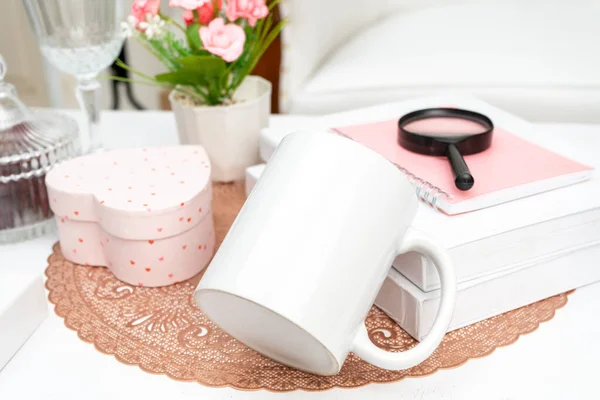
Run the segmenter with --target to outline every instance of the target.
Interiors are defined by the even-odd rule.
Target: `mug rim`
[[[409,181],[404,173],[400,169],[398,166],[379,153],[367,146],[351,138],[346,135],[331,129],[305,129],[292,132],[287,135],[282,139],[282,143],[288,139],[293,137],[310,135],[319,137],[324,134],[330,137],[334,137],[341,142],[348,143],[353,143],[349,145],[365,150],[365,154],[371,154],[375,160],[376,158],[381,165],[386,165],[386,169],[392,168],[401,182],[409,187],[413,191],[413,186]]]
[[[305,333],[313,339],[325,352],[332,363],[331,364],[334,368],[334,369],[325,373],[323,371],[311,370],[295,366],[291,367],[310,374],[329,375],[329,376],[338,374],[342,366],[337,358],[325,344],[314,335],[296,323],[280,313],[266,306],[246,297],[226,290],[208,287],[210,288],[201,288],[196,290],[193,295],[197,307],[210,319],[212,323],[216,325],[221,329],[237,340],[255,351],[268,357],[280,364],[290,366],[249,345],[243,340],[222,329],[217,322],[213,320],[209,314],[205,312],[203,308],[200,304],[199,298],[201,294],[209,292],[218,293],[234,297],[250,303],[265,310],[266,312],[274,315],[284,320]]]

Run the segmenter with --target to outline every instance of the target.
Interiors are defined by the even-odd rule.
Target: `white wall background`
[[[16,86],[20,96],[27,104],[38,106],[46,106],[50,104],[42,67],[43,63],[42,57],[38,49],[33,32],[29,25],[21,0],[0,0],[0,52],[8,65],[8,70],[5,80]]]

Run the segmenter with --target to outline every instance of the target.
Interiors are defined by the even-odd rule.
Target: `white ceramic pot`
[[[267,127],[271,106],[271,82],[257,76],[248,76],[237,90],[234,96],[235,103],[227,106],[187,106],[176,100],[173,92],[168,96],[175,115],[178,132],[181,144],[198,144],[204,147],[211,161],[213,181],[226,182],[244,179],[246,168],[259,162],[259,134],[261,129]]]

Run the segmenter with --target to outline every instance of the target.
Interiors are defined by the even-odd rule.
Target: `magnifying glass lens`
[[[489,118],[481,114],[467,110],[447,108],[435,108],[414,111],[401,117],[398,122],[398,143],[409,151],[432,156],[446,156],[449,160],[454,174],[456,187],[461,190],[470,190],[475,182],[462,155],[469,155],[481,152],[490,147],[493,133],[493,123]]]
[[[403,127],[405,129],[418,135],[439,138],[455,138],[481,134],[485,132],[487,128],[477,122],[464,119],[454,118],[427,118],[429,119],[414,120]]]

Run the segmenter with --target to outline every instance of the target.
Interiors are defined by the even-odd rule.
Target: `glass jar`
[[[52,166],[61,161],[79,155],[80,151],[78,125],[74,119],[51,111],[33,112],[24,105],[18,97],[14,86],[4,81],[7,66],[0,55],[0,243],[16,242],[39,236],[53,229],[54,219],[49,204],[45,183],[45,176]]]

